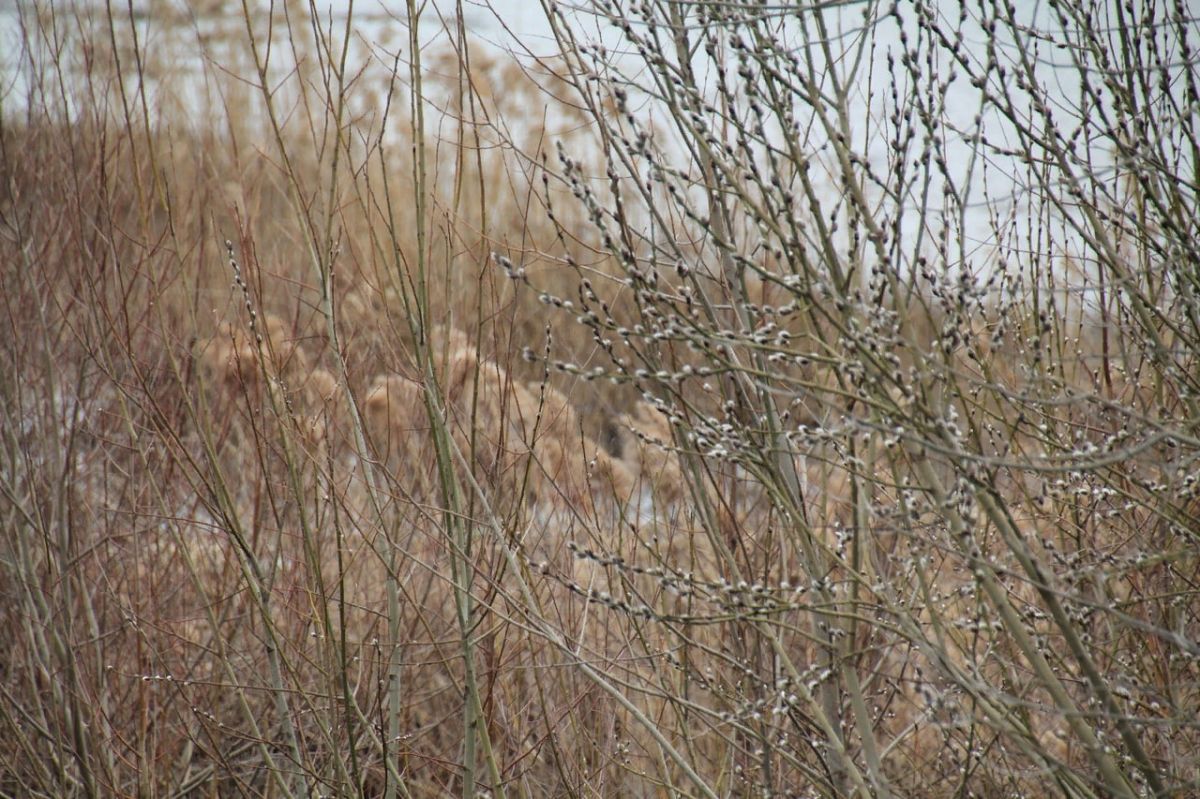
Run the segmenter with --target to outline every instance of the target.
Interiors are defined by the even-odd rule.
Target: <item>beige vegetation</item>
[[[438,393],[456,446],[504,516],[527,521],[519,549],[529,567],[551,576],[566,590],[606,611],[619,601],[629,610],[644,607],[665,618],[721,615],[718,598],[727,579],[703,527],[678,523],[690,502],[672,431],[664,415],[643,402],[594,429],[615,426],[611,453],[587,435],[570,398],[544,381],[521,382],[492,359],[482,357],[463,331],[441,328],[430,337]],[[216,407],[232,408],[265,383],[289,390],[286,406],[312,444],[326,442],[326,425],[347,421],[337,381],[313,362],[287,324],[268,313],[257,322],[262,341],[227,324],[200,347]],[[422,380],[394,374],[369,378],[362,400],[372,457],[379,457],[399,502],[436,507],[438,486],[425,392]],[[914,751],[935,753],[943,746],[943,723],[953,724],[960,702],[946,697],[947,686],[929,680],[912,665],[912,653],[899,649],[880,657],[875,672],[903,687],[903,696],[894,696],[884,729]],[[417,532],[402,545],[412,561],[404,581],[418,585],[423,612],[447,621],[453,617],[453,598],[446,581],[430,568],[442,546],[436,538]],[[824,547],[838,547],[837,530],[849,524],[850,491],[845,474],[820,462],[802,466],[813,505],[828,522],[819,526]],[[970,575],[945,555],[925,566],[924,582],[935,588],[919,624],[930,624],[937,618],[970,618]],[[619,662],[636,652],[612,621],[591,613],[568,624],[591,654]],[[351,603],[364,611],[354,637],[365,641],[380,610],[384,574],[365,562],[356,568]],[[965,675],[971,668],[964,654],[971,628],[946,629],[939,655]],[[1052,716],[1037,725],[1039,738],[1051,758],[1068,757]],[[671,637],[643,630],[641,645],[651,657],[672,649]],[[745,517],[723,523],[730,544],[744,531],[763,523],[751,509]],[[369,517],[361,487],[346,486],[349,512]],[[661,678],[655,669],[625,668],[652,684]],[[719,640],[691,631],[685,640],[719,647]],[[1011,679],[1001,672],[974,677],[988,684]],[[788,580],[785,570],[768,572],[775,583]],[[654,742],[637,733],[638,745],[651,751]],[[815,654],[806,646],[799,659],[810,662]],[[366,546],[386,545],[365,533]],[[348,441],[342,436],[341,458],[349,454]],[[1023,604],[1034,604],[1025,585]],[[449,682],[433,692],[452,690]],[[331,563],[336,553],[322,550]]]
[[[1029,122],[997,138],[1064,156],[1011,164],[1029,203],[960,230],[979,195],[944,193],[942,214],[910,204],[962,164],[923,88],[938,96],[957,39],[926,30],[910,44],[935,51],[864,75],[858,58],[835,59],[850,93],[809,79],[825,70],[787,22],[744,19],[737,3],[650,3],[619,52],[669,50],[635,75],[612,49],[587,48],[561,28],[556,59],[517,62],[460,37],[449,14],[442,44],[412,52],[403,20],[381,21],[377,37],[315,24],[301,4],[196,15],[19,5],[20,45],[0,107],[0,637],[0,796],[760,797],[1189,797],[1200,789],[1199,509],[1194,187],[1170,174],[1171,157],[1128,157],[1128,177],[1076,174],[1092,198],[1081,205],[1055,166],[1127,141],[1089,117],[1076,138]],[[1148,146],[1187,148],[1187,115],[1131,96],[1106,97],[1128,120],[1167,116]],[[860,91],[884,104],[875,130],[891,165],[878,171],[873,148],[828,132],[860,120],[845,104]],[[1073,48],[1123,59],[1189,23],[1163,17],[1127,48]],[[1003,5],[978,10],[1028,46],[1060,35],[1009,22]],[[992,68],[967,61],[957,82],[994,93],[1009,86]],[[668,14],[683,14],[697,72],[676,70],[679,27]],[[879,18],[853,36],[821,39],[836,50],[890,20],[888,8],[863,5]],[[185,92],[179,55],[202,46],[206,57]],[[980,136],[978,163],[1009,163]],[[721,89],[717,66],[755,77]],[[979,95],[989,126],[1005,106]]]
[[[688,501],[668,426],[642,403],[612,421],[621,431],[612,454],[586,436],[570,398],[546,383],[521,384],[491,359],[483,358],[460,330],[439,330],[432,338],[438,385],[454,441],[502,514],[519,521],[523,534],[518,548],[529,568],[554,578],[552,593],[580,596],[584,612],[559,619],[591,657],[628,662],[625,679],[662,680],[656,660],[673,645],[650,625],[634,647],[600,596],[620,596],[622,582],[632,577],[636,584],[627,607],[654,607],[656,613],[688,613],[689,603],[664,597],[662,574],[691,572],[699,584],[718,579],[718,570],[702,530],[688,534],[673,521]],[[422,507],[435,507],[438,489],[424,390],[417,380],[394,374],[371,379],[362,400],[371,452],[385,467],[392,511],[386,517],[411,529],[397,540],[381,530],[358,528],[356,562],[347,566],[346,600],[353,609],[346,632],[362,642],[376,635],[385,576],[380,563],[365,554],[376,547],[401,546],[408,561],[400,577],[421,609],[421,624],[434,641],[450,633],[454,597],[437,564],[446,558],[440,539],[424,530]],[[297,335],[279,318],[268,313],[256,321],[261,341],[228,325],[198,347],[207,377],[206,395],[219,413],[238,412],[249,397],[264,403],[261,387],[270,384],[303,433],[348,420],[335,380],[313,363]],[[188,538],[189,557],[209,566],[204,571],[214,587],[227,579],[230,560],[218,536],[203,534]],[[437,676],[421,693],[431,698],[415,704],[409,722],[419,728],[438,723],[438,696],[454,691],[452,678]],[[326,447],[317,457],[354,458],[344,428],[306,440]],[[366,519],[371,516],[361,482],[343,485],[343,512]],[[327,536],[318,551],[325,568],[334,568],[337,557],[333,536]],[[626,732],[639,751],[653,751],[653,742],[633,726]],[[503,645],[510,658],[530,643],[517,637]],[[616,559],[653,574],[637,577],[612,565]],[[606,713],[594,718],[606,724],[628,725]],[[621,519],[636,526],[638,534],[622,533]],[[191,624],[184,640],[201,645]],[[598,611],[586,611],[589,601],[598,603]]]

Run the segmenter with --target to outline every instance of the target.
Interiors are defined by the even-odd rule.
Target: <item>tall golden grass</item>
[[[802,295],[773,258],[747,252],[740,280],[631,268],[620,242],[596,234],[597,220],[619,228],[618,190],[605,128],[573,94],[585,72],[570,54],[531,65],[490,53],[447,20],[444,46],[415,55],[401,20],[367,43],[289,3],[270,17],[243,9],[206,16],[33,5],[17,10],[21,48],[0,109],[3,339],[0,584],[0,796],[298,796],[1031,796],[1188,795],[1198,789],[1195,434],[1180,380],[1131,326],[1105,325],[1084,307],[1039,312],[1040,285],[966,315],[925,290],[913,291],[897,329],[896,383],[880,380],[858,347],[887,317],[864,297]],[[1084,457],[1115,440],[1133,454],[1124,462],[1060,470],[1046,454]],[[679,216],[677,244],[711,261],[712,230]],[[1162,346],[1183,351],[1195,340],[1174,312],[1163,314]],[[665,318],[689,320],[701,341],[651,336]],[[603,120],[618,119],[624,100],[606,97]],[[597,188],[573,195],[572,168]],[[554,166],[555,144],[582,161]],[[201,47],[207,61],[171,59]]]

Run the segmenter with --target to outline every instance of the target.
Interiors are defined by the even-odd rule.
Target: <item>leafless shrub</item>
[[[573,200],[590,221],[590,236],[570,230],[616,262],[636,311],[622,317],[592,291],[593,278],[569,252],[562,257],[579,273],[578,300],[540,288],[515,261],[498,255],[501,270],[588,329],[612,365],[595,373],[634,386],[670,420],[670,438],[691,465],[697,520],[720,554],[715,575],[728,582],[788,563],[811,599],[765,618],[739,613],[724,624],[729,642],[754,639],[773,652],[780,679],[759,668],[727,698],[751,719],[761,695],[798,680],[808,663],[819,673],[786,710],[742,729],[751,755],[733,755],[746,789],[785,792],[798,783],[819,795],[1044,792],[1052,785],[1069,795],[1173,795],[1193,789],[1198,775],[1173,753],[1196,733],[1185,707],[1155,702],[1176,679],[1192,682],[1197,617],[1193,589],[1177,606],[1188,621],[1131,598],[1117,602],[1093,582],[1123,581],[1158,552],[1179,566],[1196,563],[1190,513],[1160,465],[1164,445],[1178,481],[1191,470],[1194,404],[1191,268],[1197,219],[1195,187],[1179,176],[1194,170],[1195,24],[1182,8],[962,6],[957,17],[926,3],[822,9],[598,2],[590,10],[622,39],[620,48],[587,40],[575,12],[545,4],[567,64],[558,72],[592,116],[606,161],[599,169],[561,145],[544,181],[552,217]],[[1121,652],[1133,639],[1160,650],[1177,671],[1151,676]],[[803,647],[782,630],[807,631]],[[1141,394],[1151,373],[1156,399]]]
[[[1186,5],[756,5],[656,2],[544,6],[558,47],[554,59],[515,61],[481,50],[448,15],[444,49],[427,50],[416,4],[380,24],[378,42],[292,4],[233,16],[18,5],[14,91],[0,100],[0,266],[4,274],[0,442],[0,636],[0,792],[6,795],[923,796],[1188,796],[1197,790],[1197,390],[1196,25]],[[171,55],[202,47],[204,83],[182,91]],[[613,28],[605,45],[587,41],[583,21]]]

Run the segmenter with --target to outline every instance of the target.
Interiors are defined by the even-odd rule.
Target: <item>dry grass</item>
[[[1190,795],[1199,783],[1197,566],[1193,333],[1181,294],[1132,267],[1126,295],[1160,298],[1156,329],[1119,298],[1076,307],[1047,272],[963,309],[952,278],[914,276],[911,294],[799,284],[751,199],[749,171],[731,185],[733,236],[663,194],[672,228],[641,238],[637,197],[606,170],[643,154],[615,136],[624,100],[600,90],[601,119],[589,114],[579,50],[528,69],[474,47],[427,50],[415,74],[377,49],[360,75],[339,65],[340,44],[293,6],[272,23],[301,66],[262,65],[266,18],[229,28],[214,17],[147,16],[156,46],[134,38],[129,19],[42,7],[20,10],[19,86],[0,101],[0,266],[4,278],[0,392],[0,638],[0,795],[832,796]],[[1150,223],[1114,249],[1128,266],[1148,258]],[[203,41],[214,61],[182,66],[162,55]],[[185,96],[178,69],[205,77],[204,94]],[[665,254],[687,253],[698,267],[682,271]]]

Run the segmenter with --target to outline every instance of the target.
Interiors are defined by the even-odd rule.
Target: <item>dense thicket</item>
[[[300,4],[216,14],[21,6],[0,109],[0,319],[0,520],[0,793],[11,795],[971,796],[1174,797],[1200,792],[1200,407],[1199,27],[1187,3],[848,3],[789,5],[596,1],[584,9],[545,2],[549,35],[510,59],[467,38],[461,11],[438,18],[442,49],[422,48],[434,14],[329,18]]]

